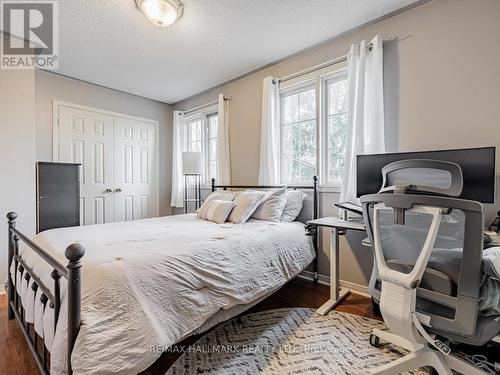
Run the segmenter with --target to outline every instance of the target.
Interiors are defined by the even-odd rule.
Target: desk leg
[[[316,312],[321,315],[325,315],[345,298],[349,294],[350,290],[345,288],[340,289],[339,274],[339,228],[332,228],[330,235],[330,299],[317,310]]]

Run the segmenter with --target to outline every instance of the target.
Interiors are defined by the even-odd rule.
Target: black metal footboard
[[[81,322],[81,259],[85,253],[84,247],[80,243],[75,243],[67,247],[65,251],[65,256],[69,261],[67,265],[63,265],[16,228],[16,221],[17,215],[14,211],[7,213],[8,225],[8,319],[17,319],[38,367],[42,374],[49,374],[48,358],[47,349],[44,342],[41,354],[37,347],[37,335],[35,331],[34,340],[30,332],[30,324],[25,321],[24,309],[17,291],[17,276],[20,272],[20,279],[25,280],[33,291],[41,290],[40,302],[44,305],[44,312],[46,308],[54,309],[54,333],[57,325],[61,305],[60,284],[60,277],[67,278],[68,346],[67,361],[69,374],[72,374],[71,363],[71,355]],[[51,275],[53,282],[53,295],[47,286],[42,283],[40,275],[36,275],[19,255],[19,239],[53,268]],[[14,275],[10,275],[11,263],[14,262]]]

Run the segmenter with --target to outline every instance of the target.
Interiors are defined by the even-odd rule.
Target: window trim
[[[203,171],[201,184],[203,188],[211,185],[210,177],[208,177],[209,169],[209,162],[208,158],[209,148],[208,142],[209,142],[208,136],[209,128],[209,117],[214,115],[218,115],[218,105],[216,104],[204,108],[199,111],[194,112],[184,116],[184,147],[183,145],[184,150],[187,149],[188,138],[187,133],[188,125],[190,121],[197,120],[201,120],[201,132],[202,136],[201,143],[201,147],[203,167]]]
[[[339,192],[343,181],[332,182],[328,181],[327,176],[328,157],[327,148],[328,139],[327,134],[327,125],[328,127],[326,108],[327,110],[327,84],[333,80],[338,80],[343,78],[347,78],[347,61],[343,60],[335,64],[295,78],[280,84],[279,93],[279,150],[278,154],[280,183],[286,183],[281,181],[282,155],[282,145],[283,139],[281,134],[283,113],[283,100],[284,96],[299,92],[310,86],[315,88],[316,108],[316,126],[317,130],[316,137],[316,150],[317,172],[320,182],[320,191],[335,192]],[[294,185],[310,185],[309,181],[308,182],[294,183]]]

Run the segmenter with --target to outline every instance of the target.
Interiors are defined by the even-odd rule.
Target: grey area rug
[[[175,347],[171,350],[184,352],[168,371],[166,375],[201,374],[216,374],[220,375],[239,374],[265,374],[269,375],[280,374],[368,374],[370,369],[380,366],[406,354],[403,350],[392,345],[386,345],[376,349],[369,344],[369,336],[373,328],[384,328],[383,323],[354,315],[332,311],[326,316],[319,316],[313,309],[301,308],[271,310],[247,315],[228,321],[207,334],[189,347]],[[428,374],[418,370],[406,374]]]

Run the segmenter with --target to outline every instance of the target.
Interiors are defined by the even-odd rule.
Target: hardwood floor
[[[7,298],[5,294],[0,296],[0,375],[15,375],[38,374],[37,367],[16,320],[7,320]],[[287,284],[274,294],[251,309],[247,313],[272,309],[290,307],[304,307],[317,308],[327,301],[329,294],[329,288],[324,285],[315,285],[310,281],[297,278]],[[352,293],[338,306],[336,310],[373,318],[371,303],[369,298]],[[175,353],[165,353],[147,370],[141,374],[154,375],[164,375],[166,371],[179,356]],[[201,335],[189,337],[180,344],[185,345],[193,344]]]
[[[39,372],[22,332],[16,320],[8,320],[7,315],[7,295],[3,293],[0,297],[0,374],[10,375],[11,374],[38,374]]]

